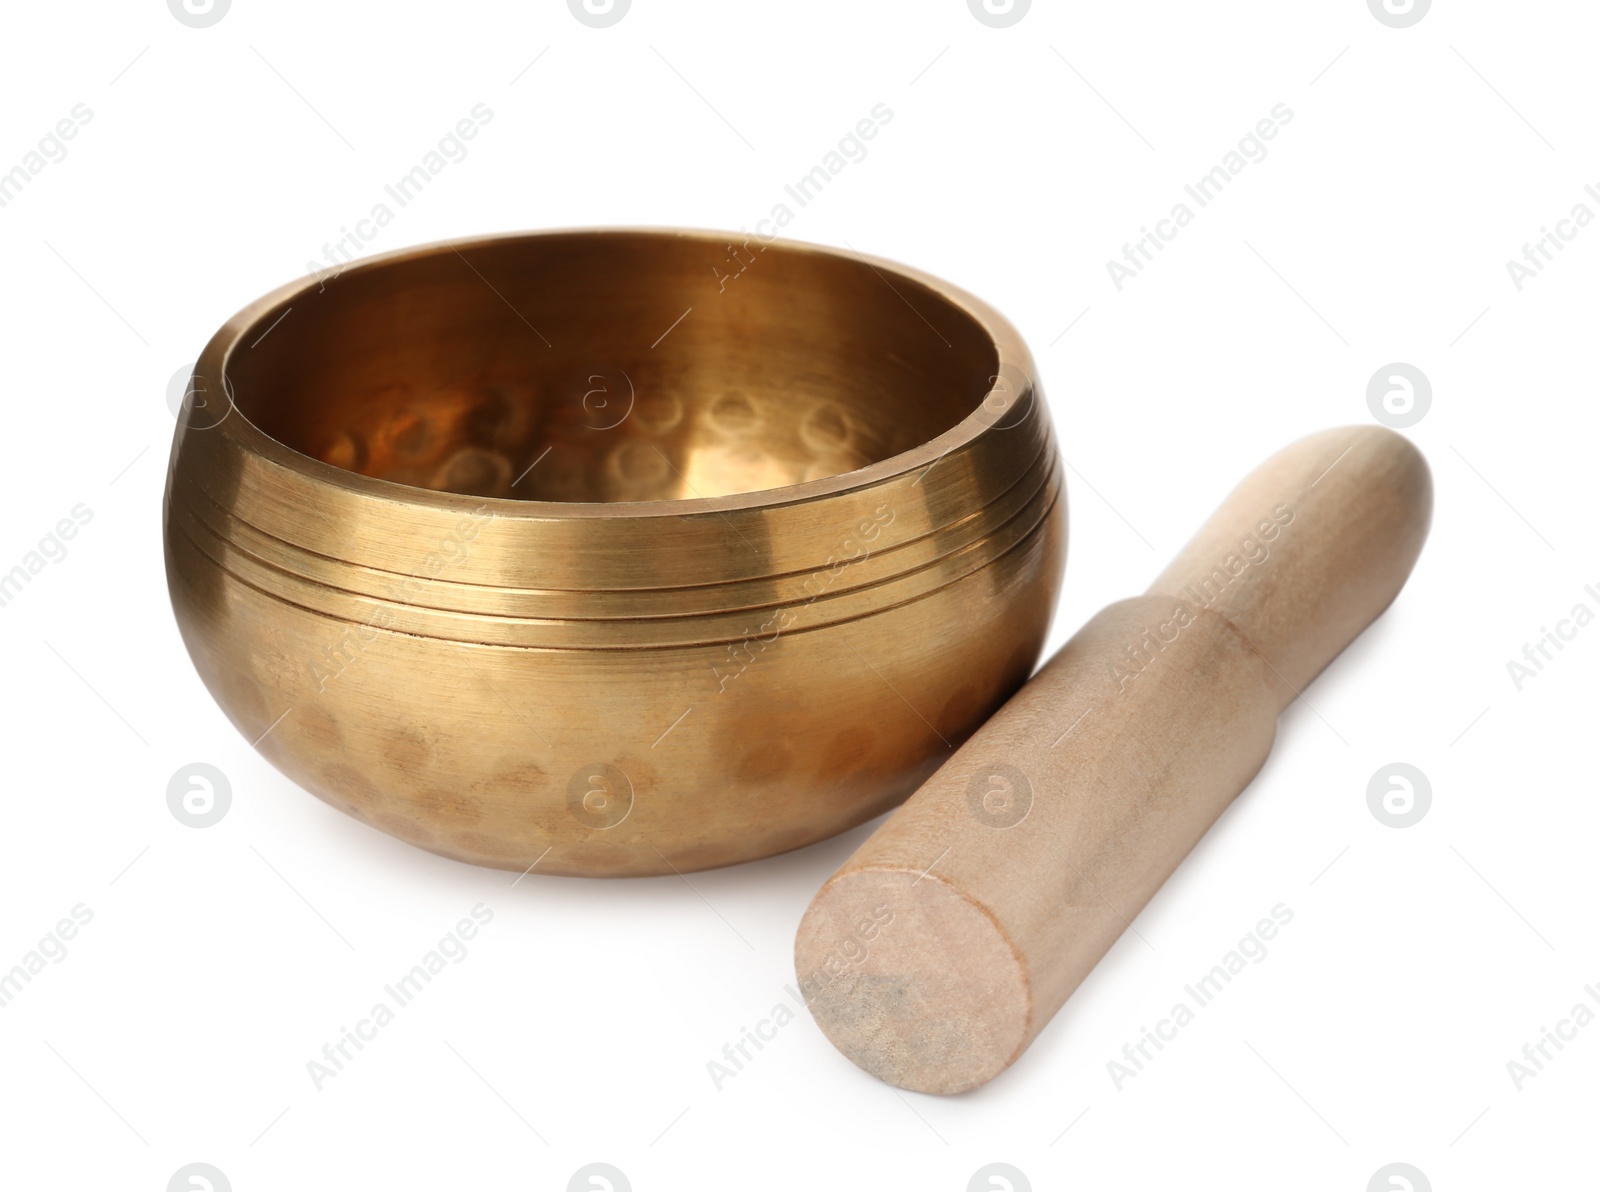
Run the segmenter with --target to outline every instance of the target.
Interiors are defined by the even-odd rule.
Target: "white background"
[[[613,1163],[635,1188],[963,1188],[984,1163],[1012,1163],[1034,1187],[1361,1189],[1388,1162],[1414,1164],[1436,1189],[1572,1186],[1592,1178],[1600,1023],[1589,1026],[1519,1091],[1505,1066],[1600,984],[1594,917],[1594,694],[1600,627],[1588,627],[1519,692],[1505,665],[1600,585],[1593,515],[1598,227],[1589,227],[1519,293],[1505,266],[1600,183],[1593,137],[1593,5],[1443,2],[1411,29],[1387,28],[1362,3],[1039,4],[1011,29],[986,28],[960,0],[673,3],[639,0],[614,28],[585,28],[556,0],[436,5],[239,0],[213,28],[188,29],[158,1],[8,5],[0,48],[0,171],[17,164],[79,102],[93,119],[0,213],[6,440],[0,570],[9,570],[79,502],[94,518],[0,615],[7,792],[0,846],[0,970],[18,962],[80,902],[94,919],[0,1014],[0,1184],[160,1191],[185,1163],[213,1163],[236,1189],[560,1187],[586,1162]],[[988,298],[1033,345],[1070,469],[1069,570],[1051,649],[1102,604],[1142,589],[1237,478],[1281,445],[1322,426],[1368,422],[1367,380],[1388,362],[1411,362],[1432,380],[1433,407],[1408,433],[1430,457],[1438,495],[1432,539],[1399,602],[1288,711],[1271,761],[1018,1065],[985,1089],[949,1100],[896,1092],[852,1067],[802,1014],[719,1092],[705,1065],[786,997],[794,929],[813,892],[869,829],[763,863],[681,879],[594,882],[477,871],[380,835],[296,789],[240,740],[199,684],[176,633],[164,588],[158,511],[172,426],[166,384],[233,310],[305,269],[478,102],[494,120],[366,251],[498,230],[601,224],[751,227],[878,102],[894,120],[785,232],[910,262]],[[477,902],[495,913],[471,950],[319,1093],[305,1067]],[[1105,1067],[1278,902],[1294,922],[1144,1073],[1117,1091]],[[1280,102],[1295,114],[1268,150],[1120,293],[1105,266]],[[194,760],[220,766],[234,789],[226,819],[194,831],[167,811],[168,777]],[[1434,790],[1427,818],[1396,831],[1367,810],[1367,780],[1396,759],[1422,768]]]

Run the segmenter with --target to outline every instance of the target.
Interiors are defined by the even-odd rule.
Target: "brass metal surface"
[[[754,859],[821,840],[899,803],[1029,676],[1046,635],[1064,560],[1064,497],[1054,438],[1025,344],[1004,318],[972,296],[904,266],[806,245],[676,231],[576,231],[493,237],[398,252],[280,288],[233,317],[203,350],[173,443],[164,512],[167,570],[175,617],[200,676],[239,731],[291,779],[372,826],[445,856],[499,868],[600,876],[683,872]]]

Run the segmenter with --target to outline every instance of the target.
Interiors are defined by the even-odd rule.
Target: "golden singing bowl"
[[[911,269],[824,248],[681,231],[576,231],[492,237],[398,252],[283,287],[235,315],[204,348],[174,439],[164,511],[167,572],[176,619],[201,678],[240,732],[291,779],[372,826],[447,857],[500,868],[580,875],[643,875],[728,865],[803,846],[860,823],[901,801],[1029,676],[1046,634],[1064,562],[1064,517],[1057,451],[1028,351],[1013,327],[979,299]]]

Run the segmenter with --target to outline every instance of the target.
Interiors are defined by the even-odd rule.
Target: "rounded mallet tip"
[[[796,966],[803,993],[819,1026],[838,1049],[861,1068],[891,1084],[913,1091],[941,1094],[966,1091],[992,1079],[1014,1059],[1028,1041],[1032,999],[1026,969],[1010,939],[989,909],[932,873],[898,868],[861,868],[839,874],[824,887],[805,914],[796,938]]]

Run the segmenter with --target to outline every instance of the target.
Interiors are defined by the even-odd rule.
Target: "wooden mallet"
[[[984,1084],[1015,1061],[1264,762],[1281,712],[1397,596],[1420,551],[1431,519],[1431,477],[1423,457],[1404,437],[1371,426],[1325,430],[1278,452],[1240,484],[1145,594],[1104,608],[870,837],[817,894],[797,930],[796,961],[802,992],[823,1032],[852,1062],[893,1085],[929,1093],[956,1093]]]

